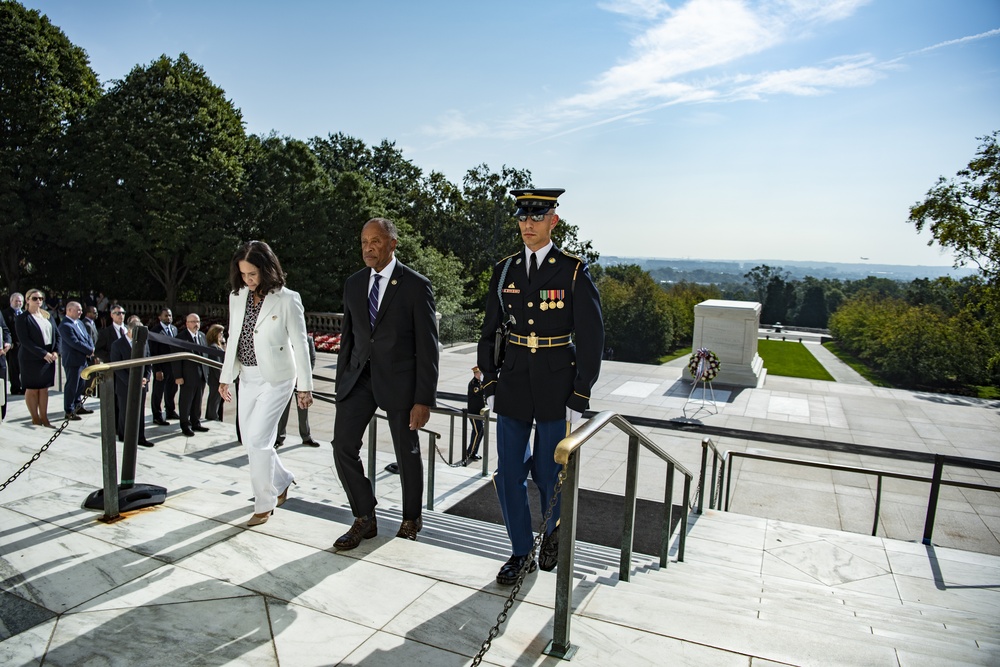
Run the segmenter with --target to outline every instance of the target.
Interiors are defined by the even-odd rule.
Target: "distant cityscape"
[[[851,263],[765,259],[747,260],[730,260],[632,257],[601,255],[599,263],[605,266],[624,264],[635,264],[646,270],[658,281],[667,283],[684,281],[707,284],[712,283],[719,284],[743,282],[745,273],[762,264],[787,271],[790,279],[799,280],[809,276],[819,279],[860,280],[871,276],[907,282],[920,278],[932,279],[947,276],[957,279],[976,274],[975,269],[967,267],[904,265],[882,264],[863,261]]]

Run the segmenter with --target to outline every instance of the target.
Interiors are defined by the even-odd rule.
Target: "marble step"
[[[633,576],[632,582],[640,592],[647,588],[650,595],[702,595],[713,598],[717,591],[726,591],[725,596],[740,599],[749,607],[761,610],[786,607],[807,613],[827,613],[845,616],[865,617],[873,621],[897,622],[905,617],[917,626],[928,623],[932,626],[958,628],[977,637],[1000,636],[1000,625],[992,617],[981,612],[962,611],[936,605],[909,602],[903,603],[897,598],[890,598],[868,593],[825,587],[820,585],[783,579],[779,584],[769,577],[766,581],[758,580],[754,586],[733,587],[729,571],[704,571],[692,566],[679,578],[671,578],[670,573],[651,572],[644,576]]]
[[[874,634],[863,621],[834,618],[813,619],[808,615],[758,614],[754,611],[694,604],[690,599],[642,594],[616,587],[612,590],[599,587],[584,610],[586,615],[610,621],[629,623],[646,630],[692,642],[707,642],[724,649],[780,662],[786,661],[792,664],[897,664],[894,651],[903,646],[913,655],[939,659],[945,654],[959,662],[970,664],[988,664],[997,657],[991,650],[976,649],[973,641],[952,641],[946,636],[936,635],[929,638],[905,634],[895,636],[884,633]],[[808,647],[812,659],[803,658],[803,647]],[[635,614],[633,610],[644,610],[642,614]]]

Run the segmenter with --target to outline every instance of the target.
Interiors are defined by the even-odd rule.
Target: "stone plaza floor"
[[[169,488],[167,502],[105,525],[81,501],[101,484],[98,413],[83,417],[0,495],[0,665],[468,665],[500,612],[507,591],[493,580],[509,549],[503,528],[440,513],[490,481],[482,468],[437,466],[433,511],[417,543],[393,538],[399,519],[399,478],[381,470],[394,457],[384,428],[378,439],[379,536],[341,554],[331,547],[353,518],[333,467],[329,444],[335,407],[319,403],[311,411],[312,434],[323,447],[303,447],[295,434],[294,417],[280,456],[297,478],[288,502],[263,527],[245,529],[252,508],[245,454],[236,440],[230,408],[225,423],[209,422],[210,432],[187,440],[176,427],[146,426],[155,448],[140,451],[136,480]],[[1000,664],[1000,499],[996,493],[944,490],[931,546],[920,544],[928,490],[926,483],[886,483],[878,535],[870,536],[875,482],[860,475],[745,461],[735,471],[731,511],[690,516],[685,562],[676,562],[676,538],[668,568],[658,568],[655,558],[635,554],[630,583],[617,580],[617,550],[578,544],[572,637],[579,665],[909,665]],[[835,384],[769,376],[761,389],[715,390],[715,403],[690,401],[681,363],[656,366],[607,362],[594,392],[594,410],[722,427],[749,434],[779,434],[991,460],[1000,460],[1000,403],[877,388],[839,379]],[[555,573],[532,573],[484,662],[499,665],[555,665],[542,651],[551,637]],[[584,446],[581,486],[620,495],[624,490],[625,436],[606,432]],[[22,401],[12,400],[7,420],[0,428],[0,469],[10,475],[36,452],[50,432],[31,426]],[[721,449],[766,451],[796,457],[930,474],[927,466],[822,452],[734,437],[713,438]],[[475,358],[474,345],[450,347],[442,354],[439,391],[463,395]],[[701,457],[700,435],[641,426],[653,441],[695,472]],[[641,455],[639,496],[663,501],[664,471],[658,458]],[[436,414],[428,427],[444,435],[439,448],[448,456],[451,422]],[[332,378],[335,357],[320,354],[315,374]],[[962,470],[951,475],[1000,484],[996,475]]]

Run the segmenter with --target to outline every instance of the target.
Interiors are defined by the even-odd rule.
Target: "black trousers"
[[[201,407],[203,395],[203,391],[205,384],[201,379],[195,382],[185,381],[179,388],[178,411],[180,418],[180,424],[183,426],[195,426],[200,425],[201,419]]]
[[[370,373],[365,370],[347,397],[337,402],[333,444],[335,465],[340,480],[348,496],[353,515],[359,517],[372,514],[377,503],[371,483],[366,476],[360,457],[363,435],[377,409],[372,390]],[[403,503],[403,518],[414,520],[420,517],[424,485],[422,460],[419,445],[419,431],[410,431],[409,426],[409,410],[385,411],[401,476]]]
[[[123,440],[124,436],[126,417],[127,389],[127,383],[119,383],[116,378],[115,390],[116,422],[116,433],[119,438]],[[144,428],[145,424],[144,417],[147,394],[147,389],[143,388],[140,394],[139,424],[138,439],[139,443],[146,441]],[[124,387],[119,388],[118,384],[124,384]]]
[[[161,404],[168,414],[176,412],[175,401],[175,396],[177,392],[177,386],[174,380],[172,369],[168,368],[163,371],[163,380],[159,381],[155,380],[155,373],[153,384],[151,400],[151,407],[154,418],[164,419],[164,413],[161,408]]]

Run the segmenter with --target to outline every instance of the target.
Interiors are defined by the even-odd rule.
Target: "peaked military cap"
[[[518,189],[516,190],[511,190],[510,194],[515,197],[518,208],[515,214],[516,216],[542,214],[558,205],[557,198],[566,191],[563,189]]]

